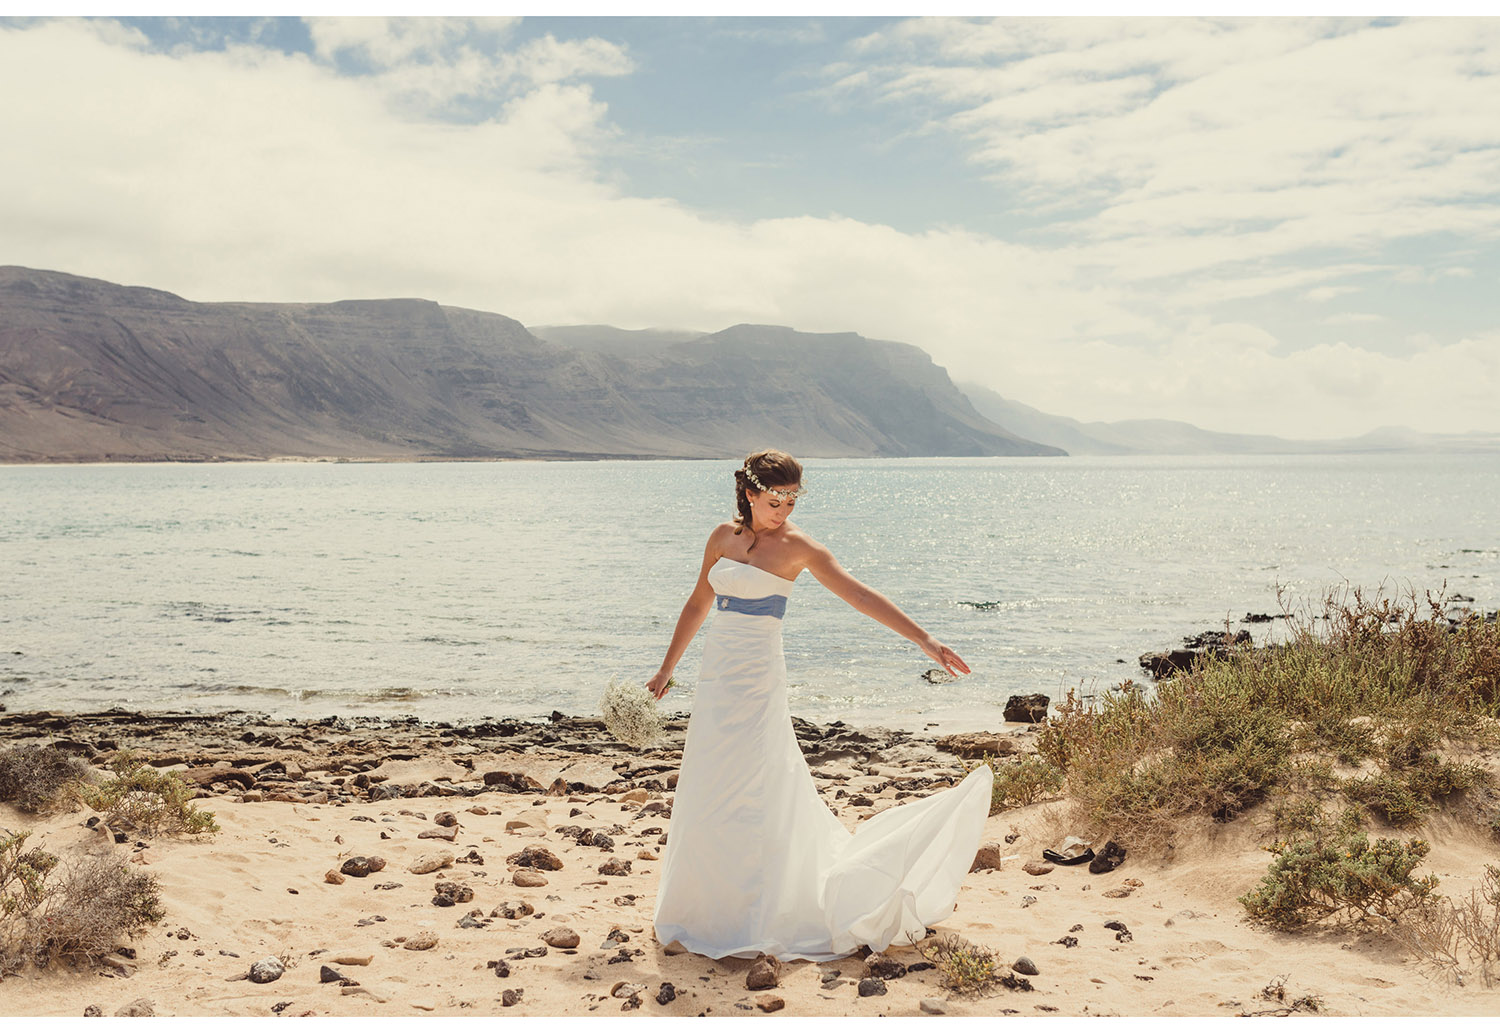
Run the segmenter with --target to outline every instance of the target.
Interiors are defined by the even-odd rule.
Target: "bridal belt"
[[[715,609],[757,616],[769,616],[779,619],[783,619],[787,603],[787,595],[774,595],[753,599],[748,599],[718,594]]]

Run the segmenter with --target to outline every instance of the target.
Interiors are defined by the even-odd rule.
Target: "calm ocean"
[[[294,463],[0,467],[0,700],[11,710],[132,708],[249,709],[285,716],[413,714],[435,720],[593,712],[611,674],[642,680],[655,670],[697,569],[708,530],[731,513],[731,461],[687,462],[346,464]],[[793,713],[816,720],[951,730],[994,726],[1007,696],[1025,692],[1095,691],[1138,674],[1136,655],[1256,612],[1276,612],[1278,585],[1297,603],[1344,583],[1396,592],[1447,588],[1493,610],[1500,596],[1500,455],[1433,456],[812,460],[796,519],[855,575],[885,593],[968,660],[975,674],[937,687],[919,678],[932,665],[915,647],[853,611],[804,573],[786,615],[786,643]],[[668,709],[690,710],[700,651],[695,643],[680,666]],[[1280,625],[1249,625],[1259,641]]]

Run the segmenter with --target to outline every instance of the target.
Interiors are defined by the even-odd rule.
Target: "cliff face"
[[[164,292],[18,267],[0,267],[0,459],[13,461],[256,458],[276,456],[439,457],[735,456],[767,443],[809,456],[1058,454],[1056,450],[1017,438],[984,419],[920,349],[847,335],[811,335],[780,328],[744,326],[620,353],[548,343],[505,316],[408,299],[307,304],[198,304]]]

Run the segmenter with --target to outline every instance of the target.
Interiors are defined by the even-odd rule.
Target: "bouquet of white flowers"
[[[664,717],[658,707],[656,698],[642,684],[622,682],[616,678],[612,678],[601,700],[601,711],[607,729],[612,736],[625,745],[640,748],[648,747],[662,736],[665,723]]]

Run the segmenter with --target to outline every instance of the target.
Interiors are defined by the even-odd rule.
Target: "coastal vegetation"
[[[1500,742],[1500,625],[1476,615],[1450,623],[1441,598],[1370,599],[1357,589],[1328,595],[1322,614],[1293,613],[1285,642],[1260,648],[1236,647],[1159,684],[1152,692],[1128,680],[1095,701],[1070,693],[1038,739],[1039,755],[1062,773],[1077,825],[1140,844],[1166,844],[1197,819],[1228,822],[1261,803],[1278,834],[1310,833],[1329,807],[1350,806],[1359,817],[1402,828],[1414,826],[1443,804],[1486,826],[1500,814],[1490,787],[1493,777],[1480,758]]]
[[[122,751],[115,756],[110,765],[113,776],[100,782],[79,781],[72,784],[71,790],[80,802],[101,813],[104,823],[113,827],[123,827],[147,836],[178,833],[196,835],[217,832],[219,828],[211,812],[201,811],[192,802],[196,790],[175,773],[160,771],[141,761],[128,751]]]
[[[956,934],[946,932],[918,948],[925,958],[936,966],[941,985],[959,995],[977,995],[996,988],[1003,977],[998,955],[991,949],[972,942]]]
[[[1062,778],[1072,825],[1142,847],[1164,847],[1194,828],[1253,814],[1273,842],[1265,848],[1275,856],[1260,884],[1238,899],[1251,919],[1280,929],[1377,919],[1420,958],[1457,972],[1467,963],[1489,983],[1500,975],[1500,869],[1489,867],[1482,887],[1456,902],[1437,894],[1437,877],[1415,874],[1431,847],[1421,837],[1377,834],[1413,830],[1440,811],[1464,826],[1500,839],[1500,808],[1489,761],[1500,738],[1500,624],[1477,613],[1450,620],[1442,596],[1378,598],[1350,589],[1328,594],[1319,613],[1292,613],[1284,642],[1258,648],[1240,646],[1200,661],[1149,691],[1129,680],[1095,701],[1071,693],[1039,736],[1039,756]]]
[[[50,809],[57,804],[67,788],[90,777],[92,769],[81,759],[50,746],[24,745],[0,750],[0,802],[11,804],[24,812],[35,814]]]
[[[86,857],[67,862],[40,848],[26,848],[30,832],[0,833],[0,978],[29,964],[44,968],[55,959],[97,961],[115,950],[121,934],[161,920],[165,915],[156,878],[104,857]]]
[[[1057,766],[1035,755],[1027,755],[1016,758],[1000,758],[986,753],[979,762],[965,766],[966,773],[982,765],[988,765],[993,773],[992,796],[989,812],[991,816],[1011,808],[1023,807],[1058,794],[1064,785],[1063,773]]]
[[[165,915],[156,878],[107,856],[84,854],[64,858],[39,847],[27,847],[32,831],[0,829],[0,978],[30,964],[43,968],[54,960],[97,961],[114,952],[122,934],[161,920]],[[88,764],[51,746],[24,745],[0,750],[0,802],[34,814],[80,802],[102,813],[95,821],[107,835],[126,829],[137,835],[176,833],[194,835],[219,831],[213,816],[192,804],[194,790],[175,774],[159,772],[122,751],[111,764],[112,776],[101,780]]]

